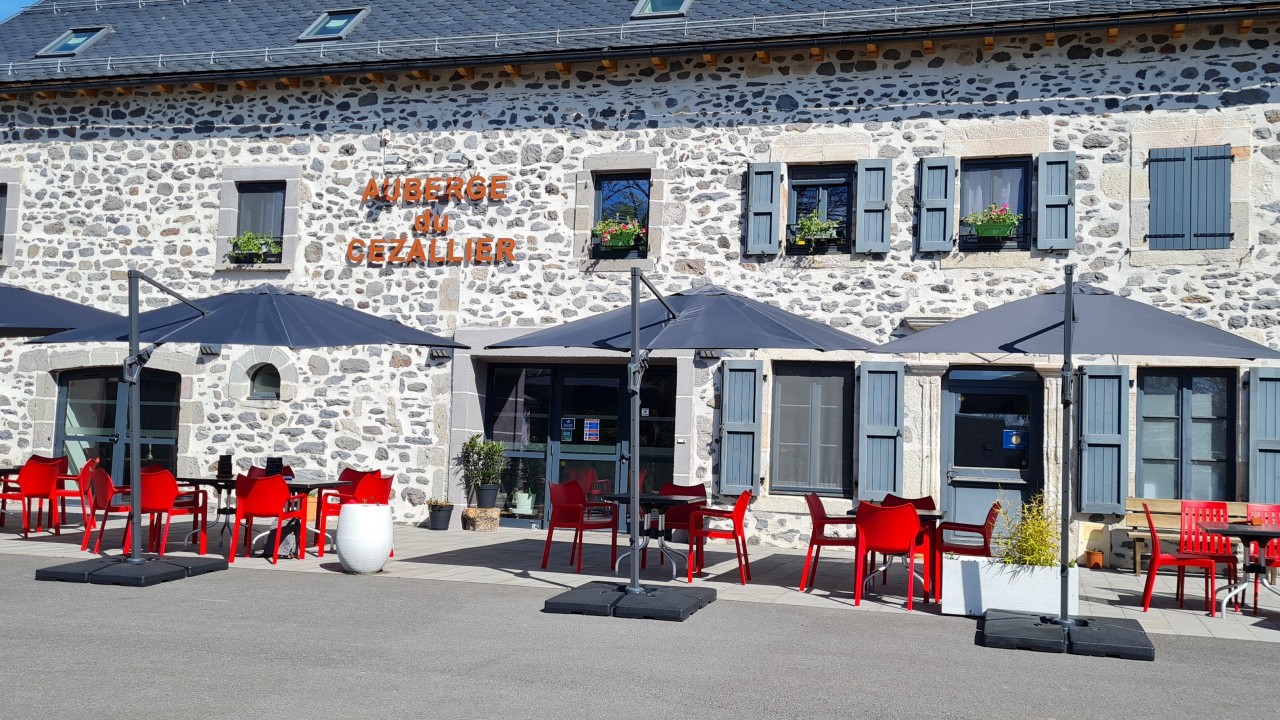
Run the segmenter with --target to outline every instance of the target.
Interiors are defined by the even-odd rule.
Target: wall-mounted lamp
[[[433,359],[446,359],[452,356],[451,350],[446,348],[431,348],[429,351],[429,357]]]
[[[717,350],[709,349],[699,349],[697,352],[697,357],[701,359],[718,359],[720,356]]]
[[[222,344],[201,344],[199,348],[199,355],[203,357],[217,357],[221,355],[222,349]]]

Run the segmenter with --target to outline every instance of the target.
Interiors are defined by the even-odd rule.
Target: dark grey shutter
[[[754,360],[726,360],[722,362],[723,380],[721,396],[720,455],[720,494],[735,495],[749,489],[756,492],[760,476],[762,435],[763,362]]]
[[[1075,246],[1076,227],[1074,203],[1076,170],[1074,152],[1052,152],[1040,154],[1037,158],[1037,206],[1036,247],[1042,250],[1069,250]]]
[[[1079,510],[1089,513],[1124,514],[1128,486],[1129,370],[1124,366],[1084,366],[1080,377],[1079,406],[1079,443],[1080,461]]]
[[[950,252],[954,246],[954,233],[953,220],[955,196],[956,159],[952,157],[928,157],[920,160],[917,194],[918,217],[917,222],[917,247],[920,252]]]
[[[1257,503],[1280,503],[1280,368],[1252,368],[1250,372],[1249,395],[1250,410],[1249,419],[1249,484],[1247,501]]]
[[[1189,202],[1191,206],[1191,249],[1228,249],[1232,238],[1231,225],[1231,167],[1233,160],[1230,145],[1191,148],[1191,188]]]
[[[890,241],[892,186],[892,161],[887,159],[859,160],[856,169],[857,174],[856,185],[857,192],[854,251],[858,253],[882,253],[890,251]]]
[[[859,403],[857,483],[859,499],[879,501],[888,493],[901,494],[903,481],[904,363],[875,362],[863,362],[858,368]]]
[[[1192,206],[1191,197],[1191,148],[1154,148],[1148,154],[1148,166],[1150,193],[1150,218],[1147,238],[1149,250],[1176,250],[1191,249]]]
[[[781,186],[783,167],[781,163],[755,163],[748,167],[747,182],[746,254],[777,254],[780,249]]]

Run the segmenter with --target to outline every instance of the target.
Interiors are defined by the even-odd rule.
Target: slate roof
[[[266,0],[43,0],[0,24],[0,88],[37,89],[119,84],[122,80],[198,80],[452,66],[584,60],[693,52],[722,52],[812,44],[969,35],[1029,30],[1126,24],[1199,12],[1228,14],[1232,17],[1280,15],[1280,4],[1194,0],[904,0],[692,0],[685,18],[630,20],[635,0],[454,0],[431,3],[402,0]],[[298,38],[323,12],[365,6],[371,11],[343,40],[328,42],[298,42]],[[36,54],[68,29],[107,25],[113,30],[72,58],[39,58]]]

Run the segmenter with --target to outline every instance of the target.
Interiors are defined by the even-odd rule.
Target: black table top
[[[921,521],[928,522],[934,522],[941,521],[945,515],[945,511],[934,509],[930,509],[916,508],[917,515]],[[856,517],[857,513],[857,506],[847,512],[847,515]]]
[[[1280,538],[1280,524],[1271,524],[1253,525],[1246,523],[1201,522],[1198,526],[1206,532],[1238,538],[1242,540],[1256,540],[1260,541]]]
[[[308,491],[338,487],[347,483],[334,479],[307,480],[299,479],[286,480],[287,487],[292,491]],[[189,478],[176,478],[181,482],[213,487],[221,489],[234,487],[235,478]]]
[[[706,498],[702,495],[667,495],[652,493],[642,493],[639,500],[641,505],[656,508],[663,508],[700,502],[705,502]],[[607,500],[624,504],[630,504],[632,497],[630,493],[611,493],[598,496]]]

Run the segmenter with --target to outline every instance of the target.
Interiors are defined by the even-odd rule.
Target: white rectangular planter
[[[990,608],[1056,615],[1060,612],[1060,569],[1056,567],[1040,567],[1007,565],[992,558],[968,557],[944,558],[942,570],[942,613],[952,615],[982,616]],[[1078,568],[1069,567],[1069,614],[1078,614]]]

